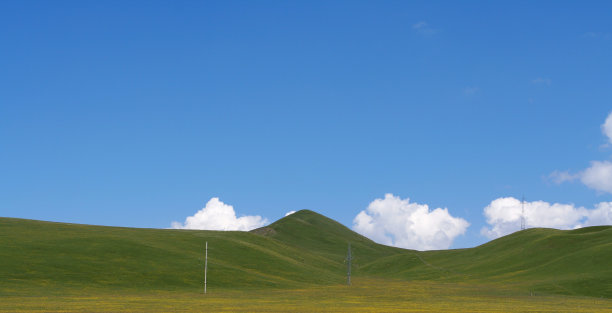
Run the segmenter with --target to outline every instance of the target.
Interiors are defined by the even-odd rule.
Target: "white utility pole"
[[[523,195],[521,203],[522,210],[521,213],[521,230],[524,230],[526,227],[525,210],[524,206],[525,200]]]
[[[347,262],[347,285],[351,286],[351,266],[352,256],[350,242],[348,245],[348,251],[346,260]]]
[[[207,256],[208,244],[206,241],[205,256],[205,264],[204,275],[205,273],[204,282],[204,292],[206,295],[207,291]]]

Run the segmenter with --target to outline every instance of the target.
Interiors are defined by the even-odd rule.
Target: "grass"
[[[264,228],[249,232],[234,232],[139,229],[69,224],[6,218],[0,219],[0,311],[147,311],[151,312],[182,311],[418,311],[488,311],[588,312],[612,310],[612,265],[612,227],[592,227],[569,231],[546,229],[528,229],[490,242],[476,248],[422,252],[379,245],[332,220],[311,211],[299,211]],[[345,287],[345,256],[348,241],[352,246],[354,255],[353,286]],[[202,295],[204,241],[209,241],[209,295]]]
[[[599,312],[612,311],[612,300],[587,297],[571,297],[554,295],[534,296],[518,293],[511,289],[504,289],[497,285],[430,282],[416,282],[358,278],[353,286],[334,285],[292,289],[234,290],[214,290],[206,295],[200,293],[179,291],[119,292],[100,291],[96,292],[76,292],[32,297],[16,296],[3,297],[2,307],[12,312],[115,312],[119,311],[130,312],[279,312],[283,311],[300,312],[492,312]]]

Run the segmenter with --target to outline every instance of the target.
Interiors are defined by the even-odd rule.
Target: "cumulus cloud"
[[[197,212],[192,216],[187,217],[184,224],[177,222],[172,222],[172,228],[177,229],[190,229],[213,230],[223,230],[227,231],[232,230],[246,231],[261,227],[267,224],[268,220],[259,216],[243,216],[237,218],[233,206],[226,204],[221,201],[217,197],[213,197],[207,202],[206,206]]]
[[[597,204],[593,210],[588,211],[588,218],[587,222],[584,226],[608,225],[612,224],[612,202],[602,202]]]
[[[544,201],[524,202],[524,214],[527,227],[544,227],[562,229],[573,229],[586,226],[605,225],[612,223],[612,202],[603,202],[596,205],[594,209],[587,209],[583,207],[577,207],[572,204],[549,203]],[[520,230],[521,222],[522,208],[521,201],[512,197],[494,199],[484,210],[484,214],[490,227],[482,227],[481,234],[491,239],[500,237],[511,233]]]
[[[380,243],[405,248],[422,250],[443,249],[449,248],[456,236],[464,234],[469,224],[466,220],[451,216],[447,208],[437,208],[431,211],[428,205],[411,202],[408,198],[402,199],[391,194],[386,194],[384,199],[376,199],[370,203],[366,210],[362,211],[353,219],[353,230]]]
[[[288,212],[285,214],[285,217],[290,215],[296,212],[296,211],[293,210]]]
[[[578,179],[589,188],[602,192],[612,193],[612,162],[608,161],[591,161],[591,166],[577,173],[573,174],[567,171],[555,171],[548,176],[554,183],[561,183]],[[607,138],[608,143],[612,143],[612,113],[610,113],[601,127],[602,132]]]
[[[598,191],[612,193],[612,163],[608,161],[592,161],[591,166],[583,171],[580,175],[581,182],[590,188]]]

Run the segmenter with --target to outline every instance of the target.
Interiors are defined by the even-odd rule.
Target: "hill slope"
[[[468,249],[419,252],[379,245],[330,219],[311,211],[304,210],[293,214],[263,228],[249,232],[234,232],[121,228],[57,223],[7,218],[0,219],[0,293],[25,291],[32,288],[98,288],[122,290],[198,290],[202,285],[204,242],[209,242],[209,287],[238,289],[261,288],[298,288],[306,286],[340,284],[344,282],[346,245],[351,243],[355,257],[353,273],[357,277],[374,277],[413,280],[435,280],[474,283],[492,282],[504,284],[520,290],[568,294],[612,297],[612,267],[608,264],[612,256],[612,227],[592,227],[569,231],[546,229],[528,229],[490,242],[479,247]]]
[[[197,289],[202,285],[204,264],[204,243],[209,242],[209,288],[294,287],[310,284],[330,284],[343,282],[342,260],[330,260],[284,244],[279,241],[246,232],[237,232],[142,229],[80,225],[2,218],[0,222],[0,278],[4,283],[2,287],[9,285],[19,286],[23,285],[87,287],[175,290],[173,289]]]
[[[612,226],[598,226],[566,231],[553,229],[529,229],[506,236],[472,249],[423,252],[423,258],[433,264],[474,279],[503,282],[511,284],[521,284],[532,290],[555,293],[612,297]]]

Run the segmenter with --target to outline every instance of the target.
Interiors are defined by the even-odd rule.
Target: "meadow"
[[[340,285],[313,287],[298,289],[286,289],[212,290],[205,295],[201,292],[164,291],[141,292],[114,290],[63,290],[39,291],[31,295],[3,294],[1,307],[3,311],[18,312],[217,312],[279,312],[283,311],[300,312],[608,312],[612,311],[612,303],[611,299],[553,295],[531,295],[497,285],[493,285],[429,282],[425,281],[413,282],[373,279],[355,279],[353,286]]]

